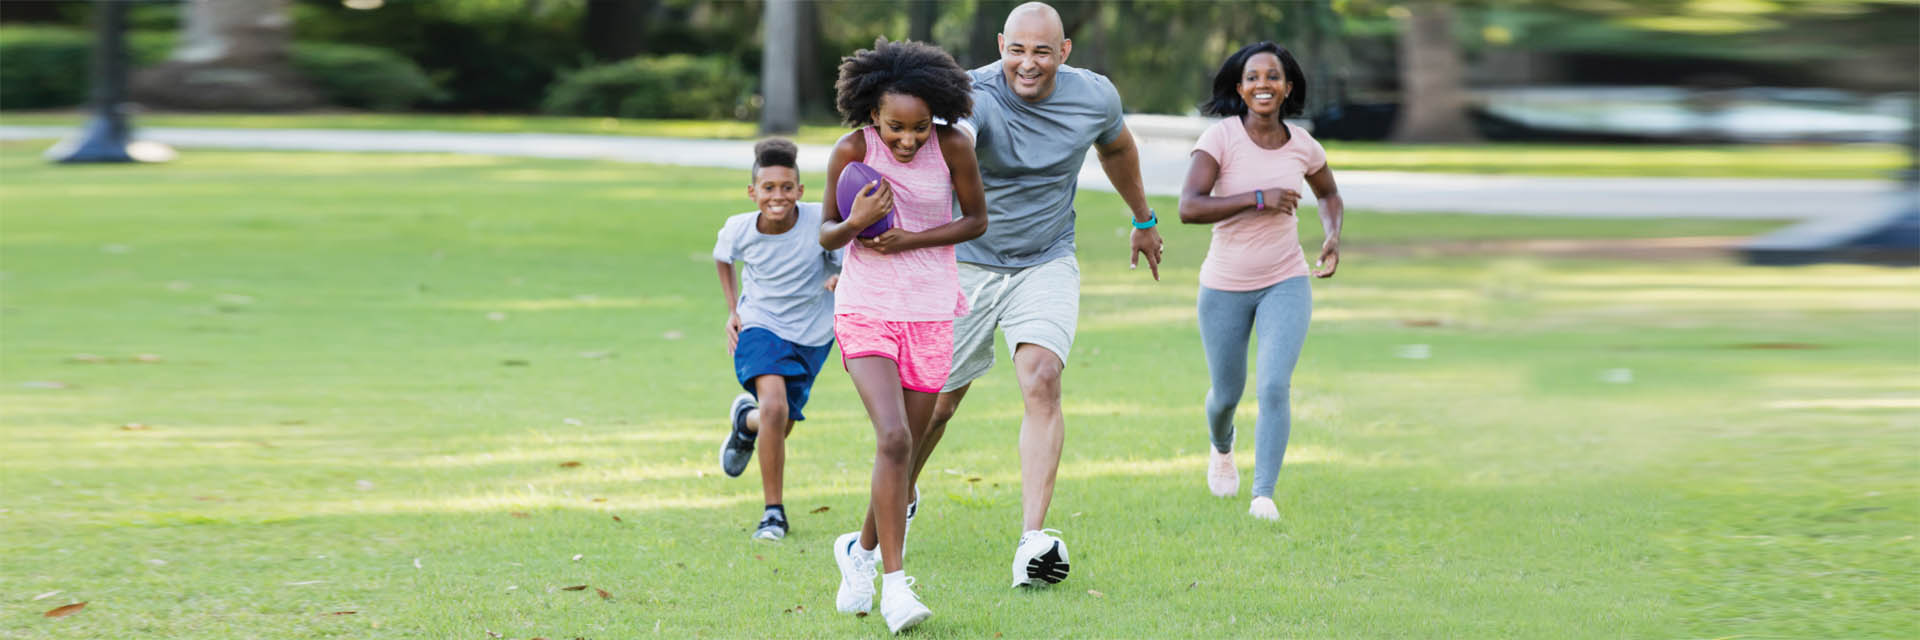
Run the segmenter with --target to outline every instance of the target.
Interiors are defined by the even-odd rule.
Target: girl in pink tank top
[[[948,375],[952,357],[952,321],[969,310],[959,285],[954,245],[981,235],[987,228],[985,199],[971,138],[947,125],[971,114],[971,83],[965,71],[945,52],[926,43],[881,41],[842,60],[835,102],[846,123],[859,129],[840,138],[830,157],[823,209],[822,246],[833,251],[851,242],[836,293],[835,330],[844,362],[874,426],[877,444],[869,510],[862,529],[839,536],[832,549],[842,577],[835,604],[841,612],[864,613],[872,607],[876,569],[885,569],[882,615],[894,633],[913,626],[932,614],[915,596],[904,573],[903,553],[908,517],[917,503],[912,481],[917,450],[931,426],[934,401]],[[846,164],[856,161],[870,165],[884,178],[863,188],[848,211],[839,211],[837,185]],[[855,239],[858,232],[881,219],[890,210],[898,210],[896,227],[872,238]],[[951,213],[956,200],[963,214],[956,220]]]

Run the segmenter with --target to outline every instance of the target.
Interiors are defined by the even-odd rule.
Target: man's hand
[[[1313,275],[1317,278],[1329,278],[1333,276],[1339,263],[1339,242],[1337,238],[1328,238],[1324,243],[1317,264],[1320,268],[1314,271]]]
[[[1130,235],[1130,269],[1136,269],[1141,256],[1145,256],[1148,262],[1154,279],[1159,281],[1158,266],[1162,258],[1164,243],[1156,228],[1141,229],[1135,228]]]
[[[730,356],[736,351],[742,324],[740,316],[736,313],[730,313],[725,329],[728,341],[728,352]]]

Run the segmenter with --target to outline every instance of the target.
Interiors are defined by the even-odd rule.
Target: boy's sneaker
[[[744,472],[753,454],[756,436],[746,429],[745,419],[748,413],[757,408],[757,403],[751,394],[743,392],[733,399],[729,413],[731,428],[728,436],[723,443],[719,458],[723,472],[730,477],[738,477]]]
[[[1017,547],[1012,566],[1013,586],[1045,586],[1063,581],[1069,573],[1068,553],[1064,542],[1054,535],[1061,532],[1052,528],[1036,531],[1028,531],[1023,534]]]
[[[878,576],[875,554],[859,548],[860,530],[838,536],[834,543],[832,554],[838,566],[841,578],[836,597],[836,609],[843,613],[864,613],[870,611],[875,593],[874,581]]]
[[[890,631],[897,634],[918,624],[931,617],[932,613],[925,605],[921,603],[911,588],[915,581],[913,577],[906,577],[895,584],[887,587],[881,598],[881,611]]]
[[[1210,448],[1210,462],[1207,477],[1208,486],[1213,495],[1220,497],[1229,497],[1237,494],[1239,486],[1239,475],[1231,452],[1221,453]]]
[[[783,511],[777,511],[770,508],[752,536],[753,539],[776,541],[783,539],[789,531],[789,526]]]

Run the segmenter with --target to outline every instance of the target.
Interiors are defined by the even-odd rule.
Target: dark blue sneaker
[[[720,450],[719,460],[723,471],[728,477],[738,477],[743,473],[752,457],[757,436],[746,429],[745,419],[749,412],[757,408],[757,403],[751,394],[743,392],[734,398],[729,412],[731,428]]]

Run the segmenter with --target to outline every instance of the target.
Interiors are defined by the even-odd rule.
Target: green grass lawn
[[[0,636],[12,638],[359,637],[833,637],[886,635],[882,621],[834,614],[830,539],[855,525],[866,496],[873,436],[844,372],[829,366],[791,443],[788,498],[796,529],[783,544],[747,540],[760,509],[757,471],[728,480],[714,461],[733,384],[709,252],[722,217],[748,208],[736,172],[591,162],[401,154],[191,152],[170,165],[50,167],[38,158],[39,144],[0,145],[0,442]],[[1171,225],[1164,282],[1125,269],[1117,198],[1092,192],[1082,198],[1083,315],[1066,391],[1069,433],[1051,520],[1072,546],[1073,577],[1046,591],[1006,588],[1019,517],[1016,384],[1005,365],[978,382],[930,467],[907,566],[936,615],[915,637],[1900,638],[1915,634],[1920,451],[1916,272],[1869,267],[1749,268],[1725,260],[1625,261],[1407,251],[1411,246],[1479,239],[1750,234],[1770,223],[1574,220],[1353,212],[1341,275],[1315,284],[1315,320],[1294,385],[1295,425],[1275,525],[1247,518],[1244,499],[1216,500],[1204,489],[1206,372],[1192,311],[1205,230]],[[84,600],[81,612],[51,620],[43,612]]]
[[[1397,145],[1374,142],[1329,141],[1329,162],[1343,170],[1363,170],[1524,175],[1886,179],[1908,164],[1906,152],[1898,145],[1659,145],[1496,143],[1473,145]],[[137,115],[137,127],[290,128],[566,133],[697,138],[754,139],[759,135],[755,123],[730,121],[656,120],[536,116],[361,113],[293,114],[168,114]],[[75,112],[13,112],[0,113],[0,125],[78,126],[84,118]],[[793,138],[805,143],[830,144],[845,133],[845,128],[809,125]]]

